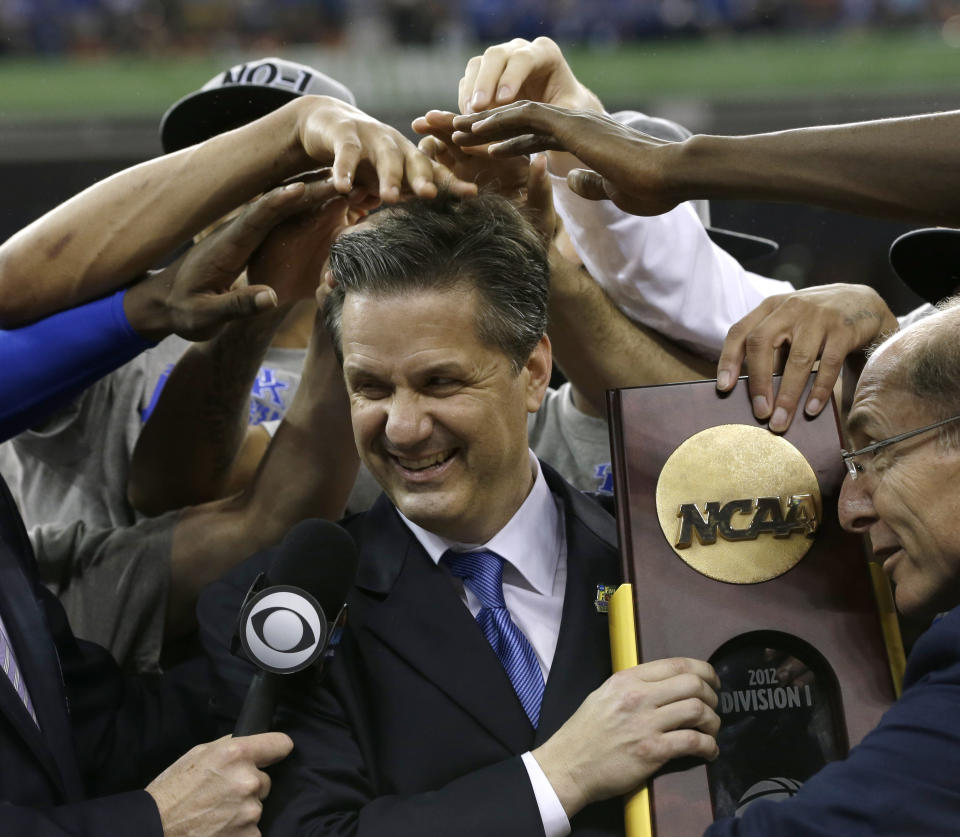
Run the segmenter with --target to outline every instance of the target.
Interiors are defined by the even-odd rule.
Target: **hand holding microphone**
[[[237,837],[254,832],[262,811],[262,801],[270,791],[270,779],[264,769],[288,756],[294,744],[286,734],[269,731],[277,700],[278,686],[285,674],[301,670],[315,663],[329,646],[356,572],[358,550],[347,532],[332,522],[307,519],[293,528],[281,543],[268,572],[254,583],[241,611],[240,644],[259,670],[251,684],[233,737],[229,736],[194,747],[149,784],[146,789],[157,805],[165,837]]]

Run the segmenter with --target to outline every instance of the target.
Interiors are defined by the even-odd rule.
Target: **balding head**
[[[872,351],[861,379],[861,384],[867,384],[876,379],[883,379],[886,386],[902,390],[923,401],[934,418],[943,418],[960,413],[960,296],[943,301],[934,314],[891,336]],[[941,433],[943,441],[952,444],[960,444],[960,428],[949,424]]]

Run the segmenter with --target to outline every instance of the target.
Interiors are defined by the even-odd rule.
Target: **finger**
[[[349,192],[353,186],[357,168],[362,157],[363,149],[355,130],[351,130],[344,136],[339,136],[334,143],[334,159],[331,168],[333,175],[333,181],[338,191],[344,193]]]
[[[403,182],[404,164],[404,154],[391,138],[383,137],[377,144],[371,156],[371,161],[374,165],[379,186],[378,192],[382,201],[389,203],[396,202],[399,198]]]
[[[487,141],[503,140],[524,134],[534,134],[548,136],[556,135],[558,129],[575,117],[570,111],[536,102],[522,100],[495,108],[478,115],[482,117],[468,123],[464,117],[456,117],[453,121],[453,127],[459,131],[467,131],[476,136],[481,136]]]
[[[499,106],[513,101],[535,67],[535,59],[528,47],[517,50],[511,55],[502,70],[496,85],[494,96],[494,102]]]
[[[504,157],[522,155],[527,155],[550,150],[565,150],[562,145],[555,137],[545,134],[522,134],[522,135],[490,144],[487,151],[490,156],[499,157]]]
[[[651,705],[660,707],[679,701],[695,698],[712,707],[716,706],[718,702],[717,694],[711,683],[697,674],[688,672],[651,683],[647,685],[648,690],[647,699]]]
[[[267,732],[234,739],[243,743],[246,756],[259,768],[267,767],[285,758],[292,750],[294,745],[292,739],[284,733],[276,732]]]
[[[481,66],[482,56],[474,56],[468,61],[465,72],[458,85],[458,107],[461,113],[465,114],[468,113],[469,101],[473,93],[476,78]]]
[[[715,737],[695,729],[681,728],[643,736],[646,740],[642,748],[637,748],[636,756],[643,768],[642,775],[647,777],[665,764],[677,758],[690,757],[711,761],[719,755],[719,749]]]
[[[245,318],[278,307],[278,299],[275,290],[265,285],[252,285],[222,294],[207,296],[208,307],[211,324],[215,322],[225,323],[231,320]]]
[[[843,366],[847,355],[852,348],[845,341],[838,346],[840,342],[828,336],[821,352],[819,368],[804,408],[805,413],[810,416],[817,416],[829,401],[835,385],[842,372]]]
[[[721,391],[729,391],[733,389],[741,372],[746,354],[746,340],[756,326],[766,318],[768,307],[765,302],[743,317],[729,329],[725,337],[717,367],[717,388]]]
[[[772,379],[776,349],[790,337],[778,324],[771,324],[765,321],[748,332],[744,339],[745,362],[748,374],[748,391],[755,417],[761,421],[769,418],[773,409],[773,396]]]
[[[438,191],[435,179],[434,161],[415,147],[411,146],[405,156],[404,173],[406,181],[417,196],[424,198],[431,198],[436,197]]]
[[[720,682],[713,668],[708,662],[692,658],[675,657],[673,658],[665,658],[643,663],[627,671],[633,672],[632,676],[648,682],[662,681],[683,674],[692,674],[719,689]]]
[[[719,747],[714,736],[692,729],[678,729],[665,732],[660,737],[660,753],[666,756],[664,762],[682,757],[692,757],[712,761],[719,755]]]
[[[441,184],[445,190],[459,197],[471,197],[478,194],[478,188],[475,183],[469,182],[457,177],[448,169],[440,163],[431,161],[433,166],[433,179],[434,183]]]
[[[433,135],[422,138],[418,144],[418,149],[429,158],[446,166],[451,167],[456,164],[457,159],[446,144]]]
[[[572,169],[567,176],[567,185],[577,195],[590,200],[605,200],[609,198],[604,187],[604,178],[596,172],[586,169]]]
[[[472,84],[472,91],[465,91],[468,100],[468,107],[470,111],[479,111],[488,107],[493,103],[494,95],[507,60],[506,50],[502,45],[497,45],[486,50],[483,56]]]
[[[265,800],[269,794],[271,789],[271,781],[270,777],[266,772],[258,770],[257,775],[260,785],[258,792],[258,797],[260,801]]]
[[[453,129],[453,121],[457,114],[447,111],[432,109],[423,116],[414,120],[412,127],[419,133],[452,133]]]
[[[547,173],[547,162],[546,157],[541,155],[532,160],[529,167],[527,181],[527,195],[526,204],[534,215],[541,233],[548,241],[553,239],[556,226],[556,217],[554,209],[551,183]]]
[[[660,729],[664,731],[680,729],[694,729],[711,736],[716,736],[721,726],[721,720],[712,706],[695,697],[681,700],[662,706],[657,710],[655,716],[656,722]]]
[[[289,207],[288,215],[305,207],[318,204],[340,195],[331,175],[321,179],[304,181],[304,194]]]
[[[774,404],[774,408],[768,426],[771,431],[779,433],[785,432],[792,420],[810,376],[813,364],[819,355],[822,344],[822,334],[818,332],[814,335],[798,333],[791,342],[780,385]]]

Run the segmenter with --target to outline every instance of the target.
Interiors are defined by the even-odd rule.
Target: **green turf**
[[[603,98],[617,99],[672,95],[722,99],[852,92],[956,89],[960,75],[960,49],[948,45],[936,31],[908,34],[841,34],[821,37],[803,36],[651,42],[619,49],[569,49],[567,55],[578,76]],[[155,115],[184,93],[199,86],[234,58],[209,55],[166,59],[109,58],[73,60],[0,59],[0,119],[30,115]],[[373,87],[384,99],[380,104],[360,96],[373,109],[390,104],[392,80]],[[389,66],[389,54],[376,57],[381,66]]]
[[[960,49],[951,47],[935,32],[916,35],[850,34],[821,37],[784,37],[676,43],[605,53],[578,51],[569,57],[578,77],[610,99],[620,94],[649,94],[691,95],[721,98],[763,96],[774,94],[801,95],[845,92],[931,90],[956,87],[960,78]]]

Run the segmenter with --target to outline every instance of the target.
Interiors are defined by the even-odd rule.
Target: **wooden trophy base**
[[[837,520],[837,500],[845,470],[841,461],[838,416],[833,402],[814,420],[798,414],[784,436],[774,435],[753,417],[744,379],[730,394],[719,394],[712,381],[618,390],[609,395],[615,489],[625,581],[632,585],[639,662],[678,655],[710,660],[720,674],[721,756],[715,763],[667,768],[648,786],[651,821],[655,835],[699,834],[716,818],[737,813],[754,798],[770,794],[788,796],[826,762],[842,757],[874,727],[895,696],[887,649],[900,641],[895,629],[885,632],[861,538],[844,533]],[[888,598],[883,606],[887,624],[896,624]]]

